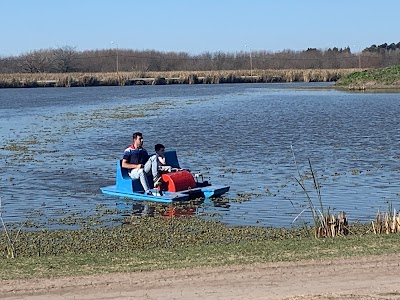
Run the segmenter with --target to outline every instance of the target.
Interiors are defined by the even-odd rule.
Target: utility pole
[[[249,49],[250,53],[249,51],[250,54],[250,75],[252,78],[252,52],[250,46]],[[249,46],[245,45],[246,48]]]
[[[362,53],[359,48],[357,53],[358,59],[358,68],[361,69],[361,53]],[[354,49],[356,49],[356,46],[358,45],[354,45]]]
[[[250,64],[251,70],[250,68],[251,74],[250,72],[251,78],[253,76],[252,71],[252,67],[253,69],[252,64],[252,53],[250,48]]]
[[[118,76],[119,70],[119,57],[118,48],[118,44],[115,43],[116,47],[116,72]],[[111,44],[114,44],[114,42],[111,42]]]

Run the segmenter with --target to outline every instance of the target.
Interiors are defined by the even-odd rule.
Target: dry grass
[[[222,83],[268,82],[328,82],[335,81],[342,77],[355,71],[355,69],[300,69],[278,70],[260,70],[256,69],[252,71],[253,76],[250,76],[250,70],[197,71],[199,72],[187,71],[155,72],[119,72],[118,74],[114,72],[106,73],[26,73],[0,74],[0,87],[41,87],[46,86],[59,87],[82,86],[107,86],[141,84],[198,84],[207,83],[211,84]]]
[[[329,210],[326,215],[320,217],[319,226],[316,230],[315,235],[316,238],[335,237],[347,235],[349,233],[347,216],[345,212],[341,212],[335,217]]]

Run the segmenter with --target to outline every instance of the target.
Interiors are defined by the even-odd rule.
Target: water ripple
[[[296,89],[300,84],[236,84],[232,85],[189,86],[119,87],[52,89],[0,90],[0,183],[4,217],[11,222],[18,222],[28,217],[31,211],[43,211],[47,218],[59,218],[73,212],[95,212],[98,204],[114,209],[117,199],[100,194],[99,187],[113,183],[115,160],[121,157],[123,149],[130,143],[132,131],[144,132],[146,147],[152,150],[152,145],[159,142],[178,151],[182,165],[192,170],[200,170],[215,183],[231,185],[227,198],[231,200],[228,206],[218,203],[204,204],[197,208],[197,212],[233,225],[289,226],[306,205],[306,198],[294,178],[298,173],[291,150],[292,145],[301,176],[309,176],[308,162],[309,158],[321,184],[322,197],[325,209],[330,208],[335,212],[345,210],[351,221],[371,221],[378,209],[386,211],[390,202],[400,210],[400,134],[398,130],[400,111],[400,94],[360,94],[323,90]],[[138,111],[147,113],[144,117],[130,117],[123,112],[134,113]],[[234,201],[239,193],[249,195],[247,201]],[[296,223],[310,220],[310,215],[306,211]],[[306,181],[307,186],[316,201],[311,181]]]

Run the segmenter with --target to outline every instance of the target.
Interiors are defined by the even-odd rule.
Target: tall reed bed
[[[395,208],[394,210],[391,203],[389,203],[388,211],[384,213],[380,212],[380,210],[377,212],[375,220],[371,222],[373,231],[376,234],[400,233],[400,212],[396,212]]]
[[[355,71],[354,69],[306,69],[270,70],[257,70],[233,70],[211,71],[182,71],[160,72],[130,72],[88,73],[26,73],[0,74],[0,88],[25,87],[47,87],[96,86],[136,85],[137,84],[217,84],[221,83],[274,82],[330,82],[335,81],[342,77]]]

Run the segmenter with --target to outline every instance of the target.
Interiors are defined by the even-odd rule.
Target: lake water
[[[131,143],[132,131],[143,131],[146,149],[152,150],[155,143],[163,143],[168,148],[176,149],[182,166],[192,170],[201,170],[212,183],[232,186],[224,200],[207,202],[190,208],[191,212],[232,225],[247,225],[289,227],[311,219],[307,210],[293,223],[294,218],[307,206],[306,197],[294,177],[304,176],[306,186],[314,202],[319,205],[309,174],[308,159],[317,175],[324,207],[334,212],[345,211],[350,221],[371,222],[378,210],[387,211],[389,204],[400,210],[400,94],[390,93],[375,94],[343,92],[330,89],[313,89],[327,84],[297,84],[244,84],[55,88],[31,89],[0,89],[0,195],[2,199],[2,216],[6,222],[17,223],[29,218],[34,226],[49,228],[61,227],[71,224],[77,226],[75,220],[88,215],[107,216],[107,212],[123,206],[127,215],[161,214],[171,208],[137,203],[101,194],[100,187],[113,184],[115,173],[115,161],[120,158],[125,147]],[[118,223],[117,215],[110,216]],[[296,168],[291,145],[297,162]],[[92,225],[96,225],[96,219],[92,219]]]

